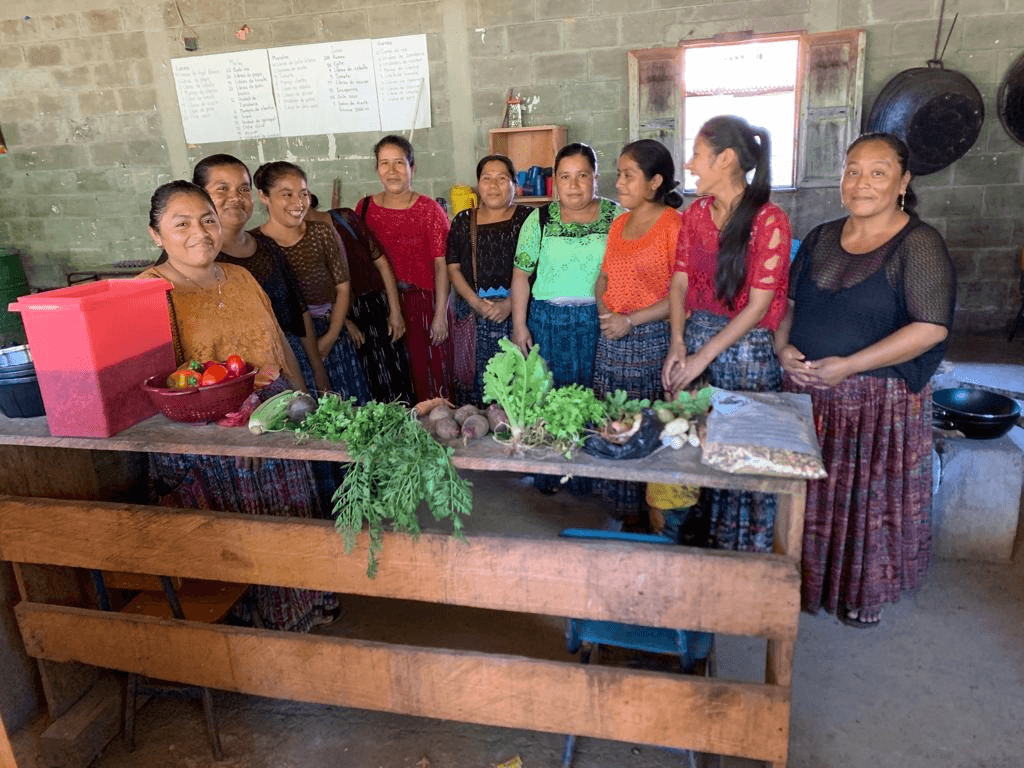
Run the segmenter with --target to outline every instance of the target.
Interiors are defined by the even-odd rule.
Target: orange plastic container
[[[120,279],[94,282],[25,296],[10,304],[10,310],[21,313],[35,366],[50,431],[54,436],[108,437],[156,413],[156,409],[140,385],[149,377],[175,367],[167,294],[172,284],[160,279]]]

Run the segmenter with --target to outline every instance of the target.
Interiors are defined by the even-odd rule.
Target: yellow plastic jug
[[[478,202],[477,196],[473,189],[468,186],[461,185],[450,188],[450,197],[452,204],[453,214],[457,214],[462,211],[467,209],[476,207]]]

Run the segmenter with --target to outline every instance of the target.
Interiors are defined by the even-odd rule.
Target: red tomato
[[[221,382],[228,378],[228,371],[226,367],[219,363],[213,363],[207,367],[200,381],[200,386],[207,386]]]
[[[245,373],[246,369],[246,363],[238,354],[231,354],[224,363],[230,377],[238,377]]]
[[[218,365],[223,365],[218,361],[212,360],[208,360],[202,363],[202,371],[204,372],[210,369],[211,366]]]

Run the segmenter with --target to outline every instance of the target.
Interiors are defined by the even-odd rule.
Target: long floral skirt
[[[762,552],[772,550],[777,504],[776,495],[742,491],[702,488],[699,505],[698,524],[707,527],[707,546],[720,549]],[[706,370],[707,381],[711,386],[734,391],[779,391],[782,384],[782,370],[775,354],[773,333],[765,328],[754,328],[716,358]],[[694,312],[686,323],[685,340],[688,354],[693,354],[729,323],[729,318],[705,312]]]
[[[786,389],[811,395],[816,428],[828,477],[808,482],[802,558],[802,606],[807,611],[872,610],[900,599],[902,590],[915,588],[921,583],[929,564],[931,546],[931,477],[932,443],[930,387],[913,394],[902,379],[856,375],[827,390],[804,388],[787,378]]]
[[[307,518],[323,516],[309,463],[300,461],[267,459],[257,471],[238,468],[234,457],[170,454],[150,454],[150,497],[159,505],[258,515]],[[242,618],[252,618],[245,609],[254,610],[264,627],[289,631],[307,631],[340,605],[334,593],[265,585],[254,585],[250,592],[254,604],[242,605]]]
[[[660,399],[663,394],[661,375],[663,364],[668,351],[670,333],[668,322],[658,321],[637,326],[621,339],[610,340],[602,335],[597,338],[594,369],[594,390],[599,398],[621,389],[632,399]],[[643,505],[645,484],[636,482],[594,479],[591,489],[613,504],[613,515],[619,519],[641,513]]]
[[[343,329],[328,355],[323,361],[333,391],[345,397],[355,397],[359,404],[364,404],[370,400],[370,391],[353,343],[347,331]],[[299,338],[289,334],[285,334],[299,361],[303,376],[311,392],[315,391],[312,369]],[[319,317],[314,316],[312,320],[317,337],[322,336],[329,328],[329,317]]]

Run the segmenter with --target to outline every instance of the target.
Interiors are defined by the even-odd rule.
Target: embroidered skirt
[[[707,529],[707,546],[722,549],[767,552],[772,550],[777,505],[775,495],[750,492],[703,488],[699,505],[700,524]],[[766,328],[754,328],[716,358],[706,370],[707,384],[724,389],[736,391],[778,391],[782,384],[782,370],[774,351],[774,333]],[[729,318],[705,312],[694,312],[687,321],[685,335],[687,354],[694,354],[729,323]]]
[[[150,454],[150,498],[159,505],[259,515],[306,518],[322,517],[322,511],[309,464],[301,461],[268,459],[256,471],[237,468],[234,457],[170,454]],[[250,591],[251,602],[240,604],[242,619],[250,618],[254,609],[264,627],[289,631],[307,631],[328,613],[339,607],[336,594],[310,590],[256,584]]]
[[[354,299],[350,312],[350,318],[364,335],[365,341],[357,349],[358,358],[361,364],[372,399],[379,402],[414,402],[406,350],[403,340],[391,341],[388,323],[390,309],[386,294],[381,291],[372,291]]]
[[[660,399],[663,393],[661,374],[664,361],[668,351],[670,333],[668,322],[658,321],[635,326],[626,336],[612,341],[600,334],[597,340],[594,368],[594,390],[599,398],[619,390],[625,390],[631,399]],[[620,518],[639,514],[642,510],[646,484],[635,482],[595,479],[592,484],[593,491],[612,503],[615,517]]]
[[[500,351],[499,339],[511,337],[511,317],[500,323],[496,323],[480,316],[475,316],[475,378],[472,399],[473,404],[480,406],[483,402],[483,375],[487,364],[492,357]]]
[[[453,394],[453,351],[451,335],[438,345],[433,345],[429,336],[434,313],[434,292],[412,288],[401,293],[402,308],[406,325],[406,344],[415,399],[421,401],[440,396],[451,398]],[[453,314],[449,308],[447,317],[449,329],[453,327]]]
[[[592,386],[594,359],[599,327],[596,304],[570,305],[555,304],[549,301],[533,300],[529,306],[528,325],[534,344],[540,345],[540,352],[552,373],[555,388],[576,383],[586,387]]]
[[[931,545],[931,483],[932,439],[930,387],[913,394],[902,379],[856,375],[827,390],[804,388],[787,378],[786,389],[811,395],[817,432],[828,477],[808,482],[802,564],[802,605],[813,613],[823,606],[827,611],[877,609],[887,602],[898,602],[903,590],[916,588],[922,581],[929,564]]]

